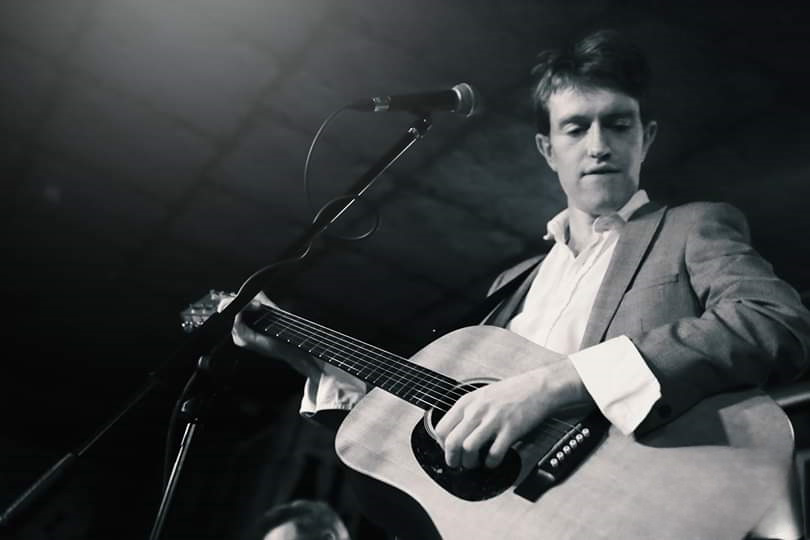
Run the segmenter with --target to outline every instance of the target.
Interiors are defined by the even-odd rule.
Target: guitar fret
[[[358,377],[366,381],[370,375],[375,368],[373,364],[368,364],[358,369]]]
[[[287,330],[286,328],[282,328],[274,333],[275,337],[283,339],[282,336],[283,333]]]
[[[368,376],[368,380],[373,384],[377,386],[384,387],[388,381],[385,373],[380,370],[378,366],[373,366]]]
[[[425,399],[421,396],[416,394],[416,392],[412,392],[406,400],[406,401],[423,409],[429,409],[433,404],[433,400],[429,399]]]
[[[394,394],[398,395],[402,392],[397,391],[397,385],[404,385],[409,382],[411,382],[399,377],[387,377],[380,385],[380,387]]]
[[[426,396],[425,392],[423,388],[414,387],[410,393],[408,400],[414,402],[411,400],[416,400],[420,402],[424,402],[431,403],[434,401],[430,396]]]
[[[424,392],[421,392],[419,386],[412,381],[409,381],[409,383],[404,390],[399,395],[407,401],[422,408],[426,408],[426,404],[431,405],[434,400],[424,398]]]
[[[319,326],[309,326],[306,321],[288,318],[284,312],[267,307],[262,332],[292,344],[316,358],[320,359],[366,382],[421,408],[425,409],[441,404],[444,398],[457,384],[451,379],[357,340]]]
[[[359,378],[364,379],[361,375],[361,368],[358,368],[356,365],[349,363],[343,366],[344,369],[351,374]]]
[[[320,342],[316,342],[308,351],[311,355],[318,357],[322,357],[329,351],[329,347]]]
[[[409,381],[404,378],[398,381],[394,381],[391,387],[390,392],[396,395],[400,395],[405,388],[406,384],[412,381]],[[400,385],[400,388],[397,388],[397,385]]]

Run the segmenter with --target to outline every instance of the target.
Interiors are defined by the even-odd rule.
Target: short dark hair
[[[328,538],[327,533],[332,533],[332,538],[338,539],[345,535],[340,534],[344,527],[342,521],[336,512],[326,503],[319,501],[299,499],[272,507],[259,517],[254,526],[251,536],[254,540],[262,540],[269,531],[288,522],[294,524],[302,538],[315,539]]]
[[[548,135],[550,128],[547,101],[554,92],[571,88],[588,89],[605,88],[624,93],[637,100],[643,123],[649,116],[648,94],[651,76],[650,69],[644,54],[636,45],[614,30],[599,30],[564,48],[544,51],[538,55],[538,61],[531,71],[532,79],[532,100],[538,133]]]

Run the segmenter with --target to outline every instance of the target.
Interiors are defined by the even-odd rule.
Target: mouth
[[[611,167],[596,167],[598,168],[588,169],[584,171],[583,176],[594,175],[602,175],[613,174],[621,172],[619,169]]]

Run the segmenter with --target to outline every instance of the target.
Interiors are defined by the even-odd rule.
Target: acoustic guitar
[[[723,394],[707,398],[676,419],[639,439],[621,434],[597,413],[548,419],[512,447],[499,467],[470,469],[448,468],[432,431],[437,422],[459,397],[485,384],[530,370],[552,360],[555,354],[505,329],[488,326],[465,327],[442,336],[408,360],[276,307],[263,306],[246,319],[254,330],[295,346],[375,387],[347,415],[336,436],[335,447],[340,460],[356,473],[353,486],[370,517],[404,539],[599,539],[714,540],[743,538],[766,513],[786,481],[793,449],[791,425],[780,407],[757,389]],[[225,293],[211,292],[182,313],[185,328],[191,331],[211,313]]]

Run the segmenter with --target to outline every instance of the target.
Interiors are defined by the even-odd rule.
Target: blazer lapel
[[[604,337],[622,298],[638,268],[667,209],[654,203],[649,203],[637,211],[624,227],[595,300],[580,348],[588,347],[599,343]]]
[[[500,303],[485,320],[484,324],[502,327],[506,327],[510,319],[516,314],[539,270],[541,264],[544,257],[541,257],[535,265],[533,270],[526,276],[514,292]]]

